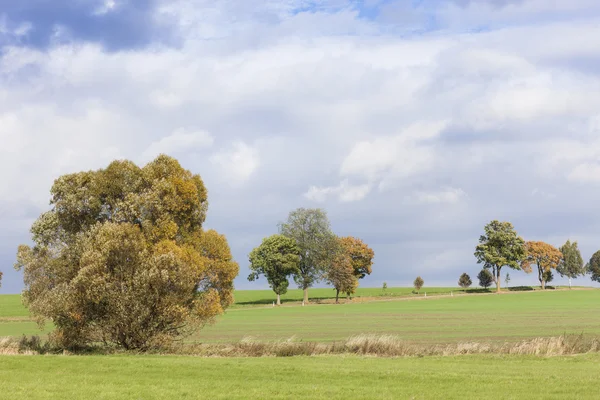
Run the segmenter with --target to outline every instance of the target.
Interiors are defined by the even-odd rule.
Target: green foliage
[[[280,233],[285,236],[295,240],[300,252],[300,259],[298,271],[294,276],[294,280],[301,288],[306,290],[321,279],[324,273],[329,266],[337,250],[337,237],[332,233],[329,220],[325,211],[321,209],[310,209],[300,208],[291,212],[288,217],[287,222],[280,224]]]
[[[494,278],[493,277],[490,271],[486,269],[482,269],[477,276],[477,277],[479,281],[479,286],[487,289],[492,283]]]
[[[463,273],[459,278],[459,279],[458,283],[460,287],[465,288],[471,287],[472,281],[470,277],[467,273]]]
[[[552,270],[547,270],[543,271],[543,276],[542,278],[544,282],[544,284],[546,284],[553,281],[554,277]]]
[[[494,220],[485,226],[485,231],[484,235],[480,236],[479,243],[476,248],[475,255],[478,263],[482,263],[485,269],[491,269],[493,279],[497,286],[497,290],[500,291],[500,272],[502,267],[506,266],[517,270],[521,269],[521,264],[526,256],[525,242],[517,233],[511,223]]]
[[[559,248],[563,255],[562,261],[556,271],[563,277],[567,277],[573,279],[585,275],[585,269],[584,262],[577,244],[579,243],[568,240],[565,244]]]
[[[386,292],[388,287],[387,282],[383,282],[382,289],[382,291],[385,293]]]
[[[593,281],[600,282],[600,251],[596,251],[598,252],[594,253],[590,260],[586,266],[586,271],[591,274],[591,280]]]
[[[160,156],[141,169],[130,161],[114,161],[106,169],[65,175],[56,180],[51,190],[51,210],[41,215],[31,228],[34,246],[19,246],[16,267],[24,270],[24,301],[41,323],[49,319],[56,328],[52,339],[58,344],[68,348],[84,346],[99,342],[115,345],[127,349],[145,349],[170,343],[180,335],[193,331],[210,321],[233,302],[233,280],[238,272],[238,265],[233,260],[225,237],[212,230],[202,231],[207,209],[207,192],[200,177],[182,168],[174,158]]]
[[[299,250],[295,240],[284,236],[276,234],[264,239],[261,245],[252,250],[249,256],[251,274],[249,275],[248,280],[253,281],[259,278],[260,275],[265,275],[270,286],[277,295],[278,304],[280,304],[280,295],[286,293],[289,285],[288,276],[298,272],[299,254]]]
[[[421,288],[422,288],[424,284],[424,280],[419,276],[414,280],[413,285],[416,291],[419,292]]]

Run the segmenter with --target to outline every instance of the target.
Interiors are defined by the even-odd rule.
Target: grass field
[[[556,336],[563,334],[600,334],[600,290],[562,290],[558,291],[509,293],[501,295],[493,294],[431,297],[416,299],[399,299],[339,304],[322,304],[303,307],[297,304],[281,307],[261,306],[232,308],[213,325],[206,328],[188,340],[198,342],[235,342],[247,337],[268,341],[294,337],[298,340],[327,342],[346,339],[350,336],[362,333],[392,334],[414,342],[511,341],[535,337]],[[17,296],[0,296],[0,336],[19,336],[23,334],[39,334],[37,327],[28,317]],[[260,294],[241,293],[251,302],[261,298]]]
[[[451,357],[401,358],[325,357],[261,358],[207,358],[160,356],[0,356],[0,398],[8,400],[17,399],[133,399],[301,399],[480,399],[484,398],[513,399],[517,398],[572,399],[597,398],[600,377],[598,373],[599,355],[581,356],[544,358],[536,357],[463,356]]]

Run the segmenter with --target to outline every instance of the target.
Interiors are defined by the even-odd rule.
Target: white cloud
[[[348,180],[344,180],[337,186],[322,187],[312,186],[308,190],[304,195],[304,197],[312,201],[319,202],[325,202],[329,196],[336,196],[338,200],[342,202],[352,202],[359,201],[365,198],[372,188],[369,184],[355,185],[350,185]]]
[[[259,152],[256,148],[241,141],[234,141],[230,148],[220,151],[211,156],[210,161],[218,168],[219,172],[229,179],[229,183],[238,184],[247,181],[253,174],[260,164]]]
[[[448,187],[437,191],[418,191],[414,194],[413,198],[417,203],[428,204],[441,204],[445,203],[450,204],[456,204],[468,196],[463,190],[459,188],[454,188]]]
[[[141,157],[144,162],[149,161],[160,154],[165,154],[173,156],[181,155],[181,153],[191,153],[208,148],[213,144],[214,140],[210,133],[203,131],[196,131],[188,132],[186,129],[180,128],[170,135],[159,139],[151,144],[144,152]]]
[[[568,176],[569,180],[581,183],[600,183],[600,163],[585,163],[578,165],[572,170]]]

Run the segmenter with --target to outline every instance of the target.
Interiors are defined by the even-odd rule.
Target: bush
[[[493,277],[491,273],[486,269],[482,269],[479,273],[477,277],[479,281],[479,286],[488,289],[486,288],[490,287],[493,282]]]
[[[417,292],[418,293],[423,286],[424,284],[424,280],[419,276],[418,276],[413,283],[414,287]]]
[[[472,282],[471,278],[470,277],[467,273],[463,273],[460,277],[458,282],[459,286],[465,289],[471,286]]]

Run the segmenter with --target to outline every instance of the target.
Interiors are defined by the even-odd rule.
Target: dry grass
[[[237,343],[225,344],[184,344],[159,353],[167,354],[191,355],[205,357],[280,357],[334,355],[357,355],[383,357],[453,356],[459,355],[478,354],[552,356],[559,356],[590,353],[600,353],[600,337],[595,337],[580,335],[565,335],[557,337],[536,338],[515,343],[484,343],[470,342],[451,344],[422,344],[405,341],[394,335],[385,335],[363,334],[351,337],[344,341],[327,343],[297,341],[294,337],[285,340],[273,342],[263,342],[247,337]],[[0,355],[57,353],[70,354],[57,349],[54,351],[34,337],[30,339],[25,337],[19,340],[12,338],[0,338]],[[97,348],[87,352],[105,354],[119,352],[115,350]]]

